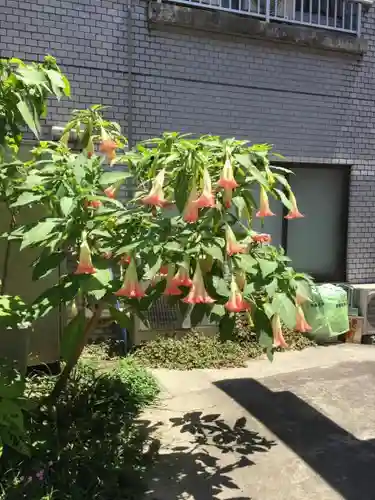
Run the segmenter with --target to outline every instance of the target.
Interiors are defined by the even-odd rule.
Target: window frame
[[[298,176],[298,169],[309,168],[316,170],[342,170],[344,177],[344,188],[343,199],[340,212],[341,238],[339,242],[339,263],[337,268],[333,274],[310,274],[318,283],[339,283],[346,282],[347,276],[347,258],[348,236],[349,209],[350,199],[351,165],[318,164],[306,163],[272,162],[276,166],[280,166],[295,171]],[[287,242],[288,240],[288,228],[289,220],[284,218],[288,211],[287,207],[283,206],[282,224],[281,233],[281,245],[287,256],[288,252]],[[286,174],[286,178],[290,181],[290,174]],[[298,194],[297,196],[297,204],[298,202]]]

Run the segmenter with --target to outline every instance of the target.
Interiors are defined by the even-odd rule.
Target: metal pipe
[[[128,48],[127,53],[128,75],[128,83],[127,87],[128,93],[128,115],[127,120],[128,128],[127,126],[128,144],[130,150],[133,145],[133,30],[132,9],[131,0],[128,0],[127,7],[127,36]]]

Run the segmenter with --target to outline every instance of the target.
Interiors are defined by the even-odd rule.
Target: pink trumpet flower
[[[229,299],[225,305],[225,307],[229,312],[233,312],[235,313],[244,311],[248,311],[250,309],[250,305],[244,299],[242,294],[239,289],[235,278],[232,276],[231,291]]]
[[[263,186],[261,186],[260,199],[260,205],[259,210],[256,214],[256,217],[264,217],[273,216],[275,215],[271,210],[269,206],[269,202],[267,193]]]
[[[275,314],[272,318],[271,322],[272,326],[273,338],[273,343],[274,347],[280,347],[287,348],[288,346],[284,338],[282,331],[281,323],[279,314]]]
[[[96,270],[93,266],[91,256],[91,252],[88,244],[84,236],[80,247],[79,260],[77,268],[74,274],[95,274]]]
[[[123,284],[119,290],[114,293],[114,295],[123,297],[134,298],[141,298],[145,296],[145,294],[138,280],[137,271],[134,259],[132,259],[125,273]]]
[[[238,242],[232,230],[229,226],[227,226],[226,233],[226,250],[228,255],[231,256],[235,254],[244,253],[248,250],[246,246],[239,243]]]
[[[190,279],[188,270],[184,267],[180,266],[177,272],[173,278],[174,283],[177,287],[181,286],[188,287],[192,286],[192,280]]]
[[[152,184],[151,190],[150,190],[149,194],[142,199],[142,203],[146,205],[156,206],[161,207],[165,206],[166,202],[164,195],[163,188],[165,173],[165,169],[162,169],[156,176]]]
[[[229,189],[232,190],[238,187],[239,185],[235,179],[234,176],[232,164],[230,159],[227,159],[222,170],[220,178],[217,185],[225,189]]]
[[[182,292],[178,287],[174,280],[174,264],[170,264],[168,267],[167,283],[166,288],[164,291],[164,295],[171,296],[178,296],[182,294]]]
[[[271,235],[262,233],[257,233],[252,236],[252,240],[255,242],[260,243],[270,243],[271,241]]]
[[[184,209],[183,216],[184,221],[190,223],[196,223],[199,217],[199,209],[195,201],[196,201],[197,197],[197,190],[195,185],[194,185],[190,193],[186,204]]]
[[[290,204],[291,202],[292,207],[288,214],[285,217],[285,219],[290,219],[303,218],[304,216],[305,215],[301,214],[298,208],[297,204],[296,199],[293,193],[290,190],[289,198]]]
[[[187,296],[182,301],[186,303],[193,304],[204,303],[211,304],[215,302],[209,295],[206,290],[205,287],[201,270],[199,263],[197,263],[196,269],[193,277],[191,290]]]
[[[301,305],[297,305],[296,308],[296,330],[302,333],[306,332],[311,331],[311,327],[307,322],[304,315]]]
[[[202,193],[199,198],[195,200],[195,203],[198,208],[211,208],[216,206],[214,195],[212,191],[212,186],[211,179],[209,173],[207,169],[205,169],[203,175],[203,189]]]

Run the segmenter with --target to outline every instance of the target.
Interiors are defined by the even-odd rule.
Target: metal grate
[[[174,0],[174,3],[183,4],[212,9],[225,11],[248,16],[255,17],[269,21],[280,21],[288,23],[302,25],[355,34],[360,37],[361,25],[361,3],[345,0]]]

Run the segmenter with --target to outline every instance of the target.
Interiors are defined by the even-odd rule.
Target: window
[[[317,281],[345,281],[349,185],[349,168],[341,166],[336,167],[318,166],[293,166],[292,170],[297,175],[291,175],[289,181],[296,196],[300,211],[306,216],[302,219],[288,221],[283,217],[287,212],[278,201],[271,200],[271,207],[277,217],[265,218],[263,227],[260,219],[254,219],[253,227],[257,231],[271,233],[273,242],[276,246],[281,245],[292,260],[293,267],[297,270],[311,274]]]

